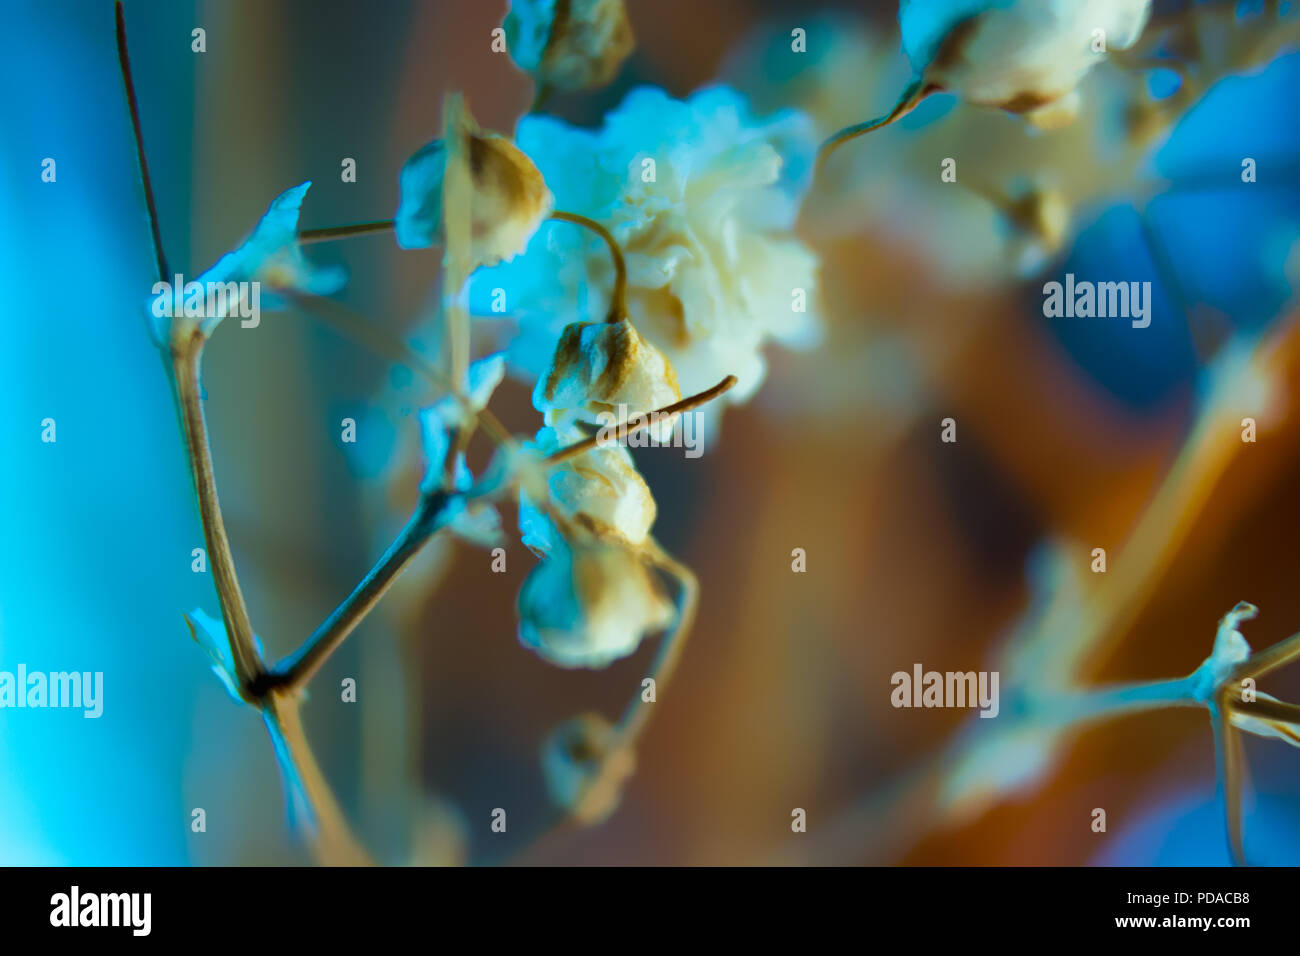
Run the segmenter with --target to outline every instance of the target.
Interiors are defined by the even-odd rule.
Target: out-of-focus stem
[[[1243,768],[1240,741],[1237,730],[1232,726],[1223,707],[1224,700],[1211,704],[1210,713],[1214,737],[1219,788],[1224,800],[1229,848],[1235,864],[1242,867],[1246,864],[1241,798]]]
[[[278,290],[277,294],[289,299],[310,315],[389,360],[405,365],[418,373],[438,389],[455,394],[448,376],[430,363],[399,338],[358,312],[332,299],[317,295],[293,290]],[[465,397],[456,395],[467,414],[473,414],[484,431],[498,445],[513,446],[514,440],[502,423],[487,409],[474,409]]]
[[[305,805],[298,810],[311,815],[307,828],[313,853],[318,863],[329,866],[352,866],[371,865],[372,861],[351,830],[333,792],[320,769],[305,734],[300,715],[300,698],[294,693],[271,691],[263,700],[262,714],[286,778],[284,784],[293,799],[300,799]]]

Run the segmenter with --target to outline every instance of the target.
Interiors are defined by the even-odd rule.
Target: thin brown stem
[[[841,146],[855,138],[892,124],[913,110],[924,98],[938,89],[929,84],[921,77],[917,77],[906,89],[894,107],[885,115],[865,122],[844,128],[830,137],[819,147],[815,166],[814,177],[819,178],[830,155]]]
[[[247,693],[263,674],[263,664],[256,649],[252,627],[244,597],[239,585],[218,497],[205,418],[201,400],[200,371],[202,352],[205,340],[197,327],[189,327],[191,333],[173,342],[171,349],[173,381],[210,564],[231,647],[241,692]]]
[[[698,603],[699,588],[697,579],[693,572],[661,549],[657,543],[652,543],[651,555],[656,564],[674,578],[679,587],[678,620],[671,633],[664,636],[647,676],[655,680],[656,698],[672,677],[692,628]],[[624,711],[617,726],[617,747],[630,747],[634,745],[650,715],[650,708],[639,689]]]
[[[299,244],[307,244],[348,238],[356,236],[367,235],[389,232],[394,229],[394,220],[385,220],[306,230],[301,230],[298,235]]]
[[[735,375],[729,375],[716,385],[702,392],[660,409],[638,415],[619,425],[613,440],[603,436],[601,432],[551,453],[543,460],[546,465],[555,465],[585,453],[596,447],[623,441],[630,435],[649,427],[655,420],[694,409],[711,401],[735,386],[738,380]]]
[[[1257,696],[1255,700],[1249,702],[1241,700],[1239,694],[1232,698],[1229,705],[1233,712],[1245,716],[1272,720],[1295,725],[1300,728],[1300,706],[1263,696]]]
[[[445,493],[437,492],[422,496],[416,511],[397,537],[362,580],[294,654],[276,667],[273,679],[276,686],[293,690],[303,687],[376,605],[410,562],[431,538],[436,528],[436,521],[447,501]]]
[[[115,4],[115,24],[117,49],[121,74],[130,115],[139,174],[144,196],[159,281],[169,281],[171,274],[163,247],[155,198],[143,138],[138,104],[129,57],[123,6],[119,0]]]
[[[608,246],[615,270],[615,284],[608,310],[605,318],[605,322],[617,322],[626,317],[626,294],[627,276],[625,260],[621,248],[610,232],[602,225],[594,220],[579,214],[556,210],[551,214],[550,219],[576,224],[598,235]]]

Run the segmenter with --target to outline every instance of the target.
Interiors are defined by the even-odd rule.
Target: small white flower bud
[[[610,723],[598,714],[588,713],[569,719],[555,728],[544,741],[541,750],[541,763],[548,792],[553,803],[584,825],[596,825],[608,818],[618,806],[624,784],[635,769],[635,755],[630,749],[621,748],[611,753],[615,732]]]
[[[551,553],[535,566],[524,582],[518,599],[520,643],[560,667],[601,668],[634,652],[645,635],[668,628],[677,616],[661,585],[637,552],[623,545],[597,541],[566,542],[560,538]]]
[[[1025,115],[1035,124],[1049,128],[1070,121],[1078,105],[1071,95],[1082,78],[1108,51],[1125,49],[1137,42],[1150,15],[1150,0],[943,0],[904,0],[898,12],[904,50],[927,87],[952,92],[967,102]]]
[[[503,24],[509,52],[520,68],[533,75],[539,84],[563,90],[579,90],[602,86],[611,81],[634,48],[635,43],[623,0],[513,0]]]
[[[531,160],[506,137],[479,129],[466,107],[455,111],[459,121],[447,134],[456,136],[467,159],[472,187],[470,200],[471,232],[470,260],[474,266],[488,266],[512,259],[524,250],[544,219],[552,212],[554,200],[542,176]],[[396,240],[403,248],[421,248],[446,241],[443,219],[443,189],[449,154],[446,138],[429,143],[409,159],[400,173],[401,202],[395,217]]]
[[[681,394],[674,367],[660,351],[643,339],[626,317],[618,322],[572,323],[563,330],[548,370],[539,379],[533,394],[534,406],[545,415],[546,422],[562,432],[576,422],[611,425],[679,401]],[[653,430],[658,439],[672,432],[672,419],[665,419]]]

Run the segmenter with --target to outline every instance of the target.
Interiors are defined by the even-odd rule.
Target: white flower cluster
[[[740,379],[729,400],[741,402],[753,394],[765,376],[764,346],[771,340],[792,346],[813,344],[818,330],[816,311],[817,263],[813,253],[791,233],[815,149],[815,132],[806,117],[788,110],[763,121],[752,119],[740,94],[716,86],[678,102],[657,88],[634,89],[598,131],[582,130],[550,117],[530,116],[520,121],[516,141],[541,171],[560,208],[606,225],[624,251],[628,269],[627,312],[641,336],[670,360],[685,395],[700,392],[732,373]],[[492,317],[495,290],[502,289],[517,333],[507,346],[508,363],[514,373],[532,380],[544,372],[565,326],[579,318],[599,316],[613,289],[614,273],[603,245],[569,223],[547,223],[522,257],[493,269],[479,270],[471,280],[470,303],[475,314]]]

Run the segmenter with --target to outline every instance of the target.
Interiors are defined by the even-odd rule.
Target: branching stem
[[[409,563],[430,539],[436,529],[437,519],[447,502],[447,497],[443,491],[423,495],[414,513],[397,537],[363,579],[306,641],[298,651],[276,668],[274,678],[275,685],[297,690],[302,688],[381,599]]]

